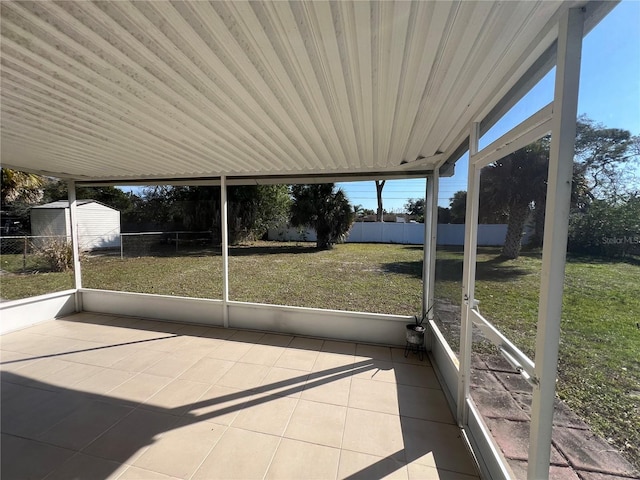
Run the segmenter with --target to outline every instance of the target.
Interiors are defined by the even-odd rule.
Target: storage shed
[[[83,250],[89,250],[120,247],[120,212],[95,200],[77,200],[78,229],[79,243]],[[71,234],[69,202],[62,200],[38,206],[31,208],[31,231],[33,236],[62,236]]]

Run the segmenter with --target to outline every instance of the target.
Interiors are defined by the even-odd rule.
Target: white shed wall
[[[79,242],[82,248],[88,250],[100,248],[114,248],[120,246],[120,212],[98,203],[89,203],[78,206],[78,228]]]
[[[31,234],[34,236],[62,236],[67,235],[67,226],[69,222],[68,217],[68,210],[60,209],[31,209]]]
[[[80,247],[84,250],[90,250],[102,248],[116,248],[120,246],[120,212],[98,203],[88,203],[78,205],[78,231]],[[61,236],[70,235],[70,208],[33,208],[31,212],[31,232],[33,236]]]

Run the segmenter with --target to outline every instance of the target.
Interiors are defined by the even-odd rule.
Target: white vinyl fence
[[[424,224],[418,223],[357,222],[353,225],[346,242],[363,243],[388,243],[420,245],[424,243]],[[507,224],[480,224],[478,228],[478,245],[485,246],[503,246],[506,235]],[[274,241],[316,241],[315,231],[308,229],[298,229],[291,227],[269,228],[268,239]],[[437,245],[464,246],[464,224],[438,224]],[[523,243],[527,242],[528,232],[523,239]]]

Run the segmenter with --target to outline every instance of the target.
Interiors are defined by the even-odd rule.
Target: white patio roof
[[[588,31],[616,4],[608,2],[297,2],[114,2],[1,2],[2,37],[1,153],[4,166],[83,181],[114,181],[213,178],[223,175],[236,182],[248,180],[363,177],[424,174],[445,163],[455,161],[465,147],[471,122],[482,121],[484,131],[554,65],[558,17],[569,8],[585,4]]]

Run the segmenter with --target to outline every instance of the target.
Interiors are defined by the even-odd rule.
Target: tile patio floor
[[[473,461],[464,446],[431,365],[411,357],[405,360],[402,350],[369,345],[82,313],[1,336],[1,475],[8,479],[158,479],[273,478],[306,479],[363,478],[478,479]]]

